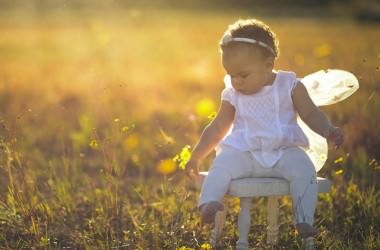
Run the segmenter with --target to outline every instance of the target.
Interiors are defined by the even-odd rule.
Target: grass
[[[185,145],[194,143],[218,105],[224,72],[220,65],[217,43],[227,25],[240,17],[246,17],[248,13],[133,9],[111,12],[82,11],[76,12],[61,10],[39,13],[20,11],[0,12],[0,249],[60,249],[69,248],[94,249],[207,249],[208,232],[200,228],[196,204],[199,191],[184,177],[183,172],[170,161]],[[319,196],[316,220],[320,233],[316,243],[318,249],[380,249],[379,154],[378,110],[380,105],[378,82],[380,53],[378,26],[345,19],[291,18],[262,16],[276,32],[281,41],[281,55],[276,68],[295,71],[300,76],[322,69],[339,68],[351,71],[360,79],[361,88],[350,99],[338,104],[323,108],[335,124],[343,126],[347,140],[339,151],[331,151],[327,165],[321,170],[320,175],[330,178],[333,183],[332,193]],[[296,249],[301,245],[293,230],[290,198],[283,198],[282,203],[279,249]],[[253,219],[249,244],[256,249],[265,249],[265,199],[257,199],[252,211]],[[236,229],[238,201],[230,198],[226,201],[229,207],[226,226],[221,243],[222,248],[231,249],[237,240]],[[213,157],[209,157],[203,165],[205,170]]]

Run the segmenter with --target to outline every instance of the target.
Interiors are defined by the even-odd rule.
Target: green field
[[[281,54],[276,64],[277,69],[295,71],[300,77],[321,69],[338,68],[353,72],[359,79],[360,89],[350,98],[338,104],[322,108],[336,125],[342,126],[346,135],[345,144],[337,151],[331,150],[327,164],[318,175],[332,179],[333,186],[330,194],[320,195],[315,220],[320,233],[316,239],[317,249],[380,249],[380,194],[379,190],[380,170],[380,115],[380,39],[379,24],[363,23],[347,18],[253,16],[241,11],[160,10],[137,8],[127,8],[117,11],[83,10],[76,12],[61,9],[44,12],[13,10],[0,12],[0,249],[207,249],[209,231],[200,228],[196,205],[199,192],[171,159],[186,145],[193,145],[219,104],[224,72],[219,60],[218,42],[226,27],[240,17],[257,17],[268,23],[279,37]],[[297,249],[301,244],[293,229],[290,198],[282,199],[279,249]],[[256,249],[265,249],[265,199],[257,199],[253,207],[250,245]],[[239,206],[237,199],[228,198],[227,223],[220,243],[222,249],[232,249],[237,239],[236,225]],[[204,162],[203,169],[207,169],[212,155]]]

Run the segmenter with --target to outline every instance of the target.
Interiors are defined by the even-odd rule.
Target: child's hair
[[[257,41],[260,48],[264,57],[271,57],[278,58],[279,54],[279,42],[275,34],[268,25],[256,19],[248,19],[246,20],[240,20],[230,25],[224,34],[220,45],[222,52],[227,48],[228,48],[230,43],[224,43],[226,36],[233,38],[244,38],[253,39]]]

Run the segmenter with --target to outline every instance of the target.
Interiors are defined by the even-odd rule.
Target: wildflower
[[[196,111],[197,115],[201,116],[202,117],[208,117],[211,113],[215,111],[215,105],[214,101],[208,98],[206,98],[199,100],[196,104]]]
[[[194,249],[189,247],[183,246],[180,247],[176,250],[194,250]]]
[[[208,119],[212,120],[213,119],[216,117],[217,113],[216,111],[212,112],[208,117]]]
[[[133,150],[136,149],[137,145],[140,143],[140,139],[137,134],[130,134],[123,142],[123,149],[127,151]]]
[[[336,171],[335,171],[334,175],[339,175],[343,174],[344,171],[341,169]]]
[[[173,161],[179,163],[179,167],[184,170],[187,163],[190,159],[191,155],[190,148],[192,148],[188,145],[184,146],[186,147],[183,147],[182,151],[178,154],[174,156]]]
[[[175,162],[171,159],[167,159],[160,161],[160,162],[157,167],[158,172],[162,173],[163,174],[169,174],[175,171],[176,167],[176,166]]]
[[[125,133],[130,131],[134,129],[135,128],[135,124],[131,124],[130,126],[123,126],[122,128],[122,132],[126,132]]]
[[[206,243],[202,244],[200,249],[203,250],[211,250],[212,248],[210,244]]]
[[[89,144],[90,147],[94,149],[97,149],[99,147],[98,143],[96,139],[95,139],[91,140],[91,142]]]
[[[342,163],[344,161],[343,157],[341,157],[337,158],[334,162],[335,164]]]
[[[319,46],[315,47],[313,53],[314,51],[314,56],[318,58],[321,58],[329,56],[332,52],[331,46],[329,44],[325,43],[326,44],[322,44]]]

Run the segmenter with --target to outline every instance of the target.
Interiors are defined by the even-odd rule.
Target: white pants
[[[249,177],[274,177],[283,178],[289,181],[290,185],[290,193],[292,197],[295,224],[305,222],[311,225],[313,224],[318,191],[318,187],[316,179],[316,172],[313,164],[303,149],[296,147],[285,149],[283,155],[273,168],[265,168],[254,158],[250,152],[238,150],[232,147],[223,146],[217,155],[202,186],[199,203],[199,206],[207,202],[216,201],[221,201],[228,190],[231,180],[234,179]]]

